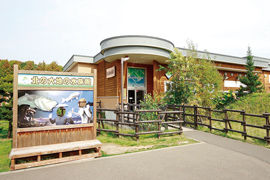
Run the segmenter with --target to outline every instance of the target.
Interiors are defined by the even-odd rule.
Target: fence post
[[[161,128],[160,126],[161,124],[159,121],[158,124],[158,131],[161,131],[160,127]],[[160,116],[159,112],[157,112],[158,114],[158,120],[160,120]],[[158,139],[160,139],[160,134],[158,132]]]
[[[119,113],[117,113],[116,120],[117,120],[116,124],[117,138],[119,138],[119,118],[120,120],[119,115],[120,117]],[[120,112],[119,109],[118,112]]]
[[[167,114],[162,115],[164,116],[164,121],[167,122]],[[168,124],[165,124],[165,130],[168,131]],[[165,111],[168,111],[168,105],[166,105],[166,107]]]
[[[138,143],[139,139],[139,135],[136,134],[139,133],[139,125],[137,122],[136,126],[135,131],[136,138]],[[139,115],[140,114],[136,113],[136,122],[140,121],[139,120]]]
[[[194,105],[194,129],[197,129],[197,105]]]
[[[210,133],[212,130],[212,122],[211,118],[212,120],[211,113],[211,107],[209,107],[209,115],[208,120],[209,118],[209,123]]]
[[[183,110],[182,108],[183,112],[183,117],[184,125],[186,126],[185,122],[186,122],[185,109],[185,104],[183,104]]]
[[[179,131],[180,131],[179,135],[181,135],[183,131],[182,124],[183,123],[179,123]],[[182,115],[180,111],[179,116],[179,121],[183,120],[182,119]]]
[[[270,113],[266,112],[266,137],[265,137],[267,140],[267,144],[270,145],[270,131],[269,133],[270,129],[269,131],[270,125],[269,118],[269,114]]]
[[[225,127],[224,129],[227,135],[228,132],[228,123],[227,125],[228,121],[227,123],[228,116],[227,111],[224,107],[223,111],[225,112],[224,115],[225,113],[225,118],[223,119],[225,122]]]
[[[98,129],[100,129],[100,124],[101,112],[103,111],[98,111],[98,120],[97,118],[98,124]],[[98,135],[100,135],[100,131],[98,131]]]
[[[243,120],[243,125],[242,123],[244,132],[242,135],[243,135],[245,140],[247,139],[247,138],[246,134],[247,136],[246,130],[246,126],[245,115],[245,111],[243,108],[242,112]]]

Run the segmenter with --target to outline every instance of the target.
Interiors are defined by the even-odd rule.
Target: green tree
[[[39,65],[37,65],[32,61],[22,62],[14,60],[10,61],[6,60],[0,60],[0,102],[3,106],[0,106],[0,120],[8,120],[9,122],[8,138],[12,137],[11,136],[12,128],[13,113],[12,109],[13,105],[13,75],[14,69],[13,65],[18,63],[19,69],[28,70],[37,70],[58,71],[62,71],[63,67],[59,65],[55,61],[50,64],[51,65],[46,65],[46,64],[43,60],[43,63],[39,63]],[[51,67],[47,69],[47,66]]]
[[[51,63],[47,65],[47,69],[45,70],[50,71],[63,71],[63,67],[59,65],[58,64],[56,61],[55,61],[51,62]]]
[[[13,67],[11,66],[8,60],[2,60],[0,63],[0,102],[2,105],[0,109],[0,116],[1,120],[7,120],[9,121],[8,138],[12,137],[11,136],[12,128],[12,117],[13,113],[12,108],[13,102],[12,104],[13,98]],[[12,64],[14,64],[13,60],[11,63]]]
[[[22,69],[25,70],[34,70],[36,67],[37,65],[33,62],[35,61],[27,61],[25,65],[24,65]]]
[[[47,66],[45,62],[43,60],[43,62],[38,64],[35,70],[42,71],[46,71],[47,70]]]
[[[246,86],[240,86],[240,88],[238,91],[238,93],[240,96],[244,94],[243,92],[246,91],[251,94],[252,93],[258,92],[262,91],[263,88],[262,83],[259,79],[259,76],[256,74],[254,74],[254,70],[255,70],[253,58],[252,53],[250,47],[248,47],[247,54],[246,66],[245,67],[247,71],[247,76],[240,77],[240,82]]]
[[[213,62],[211,61],[209,56],[207,57],[199,57],[198,53],[195,46],[192,42],[188,42],[188,49],[185,57],[177,48],[171,54],[171,59],[169,60],[169,64],[167,68],[162,67],[159,69],[167,69],[167,73],[170,73],[171,75],[169,87],[165,95],[164,99],[166,103],[172,104],[176,104],[187,103],[196,105],[209,106],[213,105],[213,99],[218,95],[222,85],[222,78]]]

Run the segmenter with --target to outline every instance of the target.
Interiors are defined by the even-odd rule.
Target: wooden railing
[[[97,120],[98,126],[97,132],[105,131],[108,132],[112,132],[118,136],[127,136],[136,137],[138,142],[140,136],[146,134],[157,134],[158,138],[162,135],[175,133],[176,134],[182,134],[182,123],[184,122],[182,119],[182,111],[173,111],[151,110],[142,110],[138,109],[133,111],[123,111],[123,112],[119,109],[109,109],[97,108],[98,116]],[[101,115],[105,111],[113,111],[116,115],[116,119],[110,119],[102,118]],[[123,125],[131,127],[134,132],[128,131],[131,133],[122,133],[120,129]],[[104,122],[111,121],[115,127],[115,129],[105,129]],[[156,114],[157,119],[150,119],[143,115],[146,113]],[[166,126],[177,130],[175,131],[162,131],[160,126]],[[153,128],[145,128],[145,126],[151,125],[149,124],[153,125]]]
[[[168,105],[168,108],[179,108],[183,111],[183,115],[184,125],[189,125],[197,130],[198,125],[208,127],[210,131],[215,130],[225,132],[226,134],[230,131],[231,132],[239,133],[244,137],[245,141],[248,137],[265,141],[270,145],[270,126],[269,119],[270,113],[254,114],[246,113],[245,110],[235,110],[231,109],[215,110],[208,107],[202,107],[194,105],[195,106],[179,105]],[[262,137],[258,134],[251,134],[246,128],[253,128],[254,131],[263,130],[265,131],[265,136]],[[247,117],[255,117],[261,119],[256,123],[251,123],[247,121]],[[232,113],[236,113],[236,117],[238,115],[239,119],[233,118],[235,115],[230,119],[229,112],[232,116]],[[218,122],[220,124],[219,128],[214,125],[214,122]],[[199,109],[203,109],[205,111],[204,114],[200,113]],[[219,114],[218,118],[214,117],[213,113]],[[192,111],[190,110],[187,114],[187,109],[193,109]],[[189,116],[194,118],[186,118]]]
[[[194,106],[184,105],[165,105],[165,112],[159,109],[155,110],[141,110],[139,105],[130,105],[126,104],[130,107],[138,107],[133,111],[130,110],[122,112],[120,109],[107,109],[97,108],[99,116],[97,119],[98,123],[98,132],[102,131],[106,131],[113,132],[117,135],[128,136],[136,137],[138,141],[140,135],[147,134],[157,134],[159,138],[160,135],[174,133],[182,134],[182,124],[185,126],[189,126],[198,129],[198,126],[208,127],[210,131],[214,130],[219,131],[226,133],[230,132],[239,133],[243,136],[244,140],[248,137],[265,141],[270,145],[270,126],[269,119],[270,113],[256,114],[251,114],[244,111],[246,110],[236,110],[230,109],[216,110],[209,107]],[[105,111],[113,111],[116,115],[116,119],[109,119],[101,118],[101,112]],[[119,132],[119,128],[122,125],[133,127],[135,132],[131,134],[127,134]],[[113,122],[116,128],[115,130],[108,129],[104,129],[104,121],[109,121]],[[151,119],[143,118],[144,113],[156,113],[156,119]],[[146,130],[141,127],[147,124],[151,124],[154,126],[154,130]],[[177,130],[170,132],[166,131],[161,131],[162,126],[167,129],[169,127]],[[256,123],[249,122],[248,117],[259,118]],[[257,133],[251,133],[250,128],[254,131],[260,131],[261,134]],[[262,130],[266,132],[262,136]],[[234,117],[238,115],[238,118]]]

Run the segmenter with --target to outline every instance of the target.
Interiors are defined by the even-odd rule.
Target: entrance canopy
[[[94,57],[94,63],[99,63],[103,58],[107,62],[112,62],[122,57],[129,56],[129,63],[149,64],[153,64],[153,59],[162,64],[166,64],[166,60],[170,58],[170,54],[174,47],[173,43],[167,40],[159,38],[147,36],[119,36],[106,39],[101,42],[101,52]]]

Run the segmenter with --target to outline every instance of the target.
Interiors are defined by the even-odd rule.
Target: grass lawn
[[[103,143],[118,145],[127,147],[146,146],[148,147],[137,150],[128,150],[125,152],[120,154],[135,152],[149,150],[162,148],[166,147],[183,145],[187,144],[196,143],[196,141],[187,138],[183,135],[164,135],[159,138],[158,140],[157,135],[151,134],[140,136],[139,142],[136,141],[136,138],[129,137],[125,137],[121,136],[118,139],[113,133],[109,133],[101,132],[101,134],[96,138],[99,140]],[[3,129],[0,133],[0,172],[10,171],[9,170],[10,164],[10,160],[8,157],[12,147],[12,139],[7,139],[6,136],[7,138],[8,121],[1,120],[0,123],[0,127],[3,127]],[[108,156],[112,156],[103,152],[103,157]],[[114,154],[112,155],[116,155],[118,154]]]
[[[8,121],[1,120],[0,123],[0,127],[3,127],[3,129],[0,133],[0,172],[2,172],[9,171],[10,161],[9,157],[8,156],[11,150],[12,146],[12,140],[10,139],[6,139],[8,130]]]
[[[212,130],[211,133],[225,137],[237,140],[241,140],[240,141],[256,145],[262,146],[266,148],[269,148],[270,150],[270,145],[268,145],[266,141],[264,141],[257,139],[247,137],[247,138],[245,141],[244,138],[240,133],[232,132],[228,132],[227,134],[224,132],[219,131],[215,130]],[[198,126],[198,130],[199,130],[210,133],[210,130],[206,127]]]
[[[129,150],[120,154],[124,154],[134,152],[149,150],[157,149],[174,146],[184,145],[188,144],[197,143],[197,141],[186,138],[182,133],[181,135],[177,134],[164,135],[160,136],[159,140],[156,134],[151,134],[141,135],[138,142],[137,143],[136,138],[132,137],[124,136],[119,136],[119,138],[111,132],[101,132],[97,137],[97,139],[101,141],[104,144],[114,144],[126,147],[132,147],[147,146],[147,148],[143,148],[138,150]],[[102,156],[108,156],[108,154],[107,153],[103,151]],[[128,131],[127,129],[125,133],[130,133],[131,135],[131,132],[126,132]]]
[[[239,98],[241,99],[225,107],[227,109],[242,110],[244,109],[246,113],[261,115],[266,112],[270,112],[270,93],[255,93]],[[229,131],[227,134],[221,131],[213,130],[212,129],[212,133],[218,135],[234,139],[268,148],[270,148],[270,145],[267,145],[268,142],[248,137],[245,141],[241,133],[233,132]],[[266,119],[263,117],[259,117],[245,116],[245,120],[247,124],[255,125],[263,127],[266,123]],[[246,131],[248,135],[264,138],[267,134],[265,129],[250,127],[246,126]],[[243,121],[243,116],[238,112],[227,112],[228,118],[234,120]],[[231,126],[233,130],[244,131],[242,123],[234,122],[230,122]],[[219,129],[225,129],[225,122],[212,121],[212,126]],[[212,118],[221,120],[225,117],[224,113],[216,112],[211,113]],[[207,132],[211,131],[206,127],[198,126],[198,130]],[[194,110],[193,108],[186,108],[186,113],[193,114]],[[199,109],[199,113],[202,114],[208,115],[208,111],[206,110]],[[194,117],[186,117],[187,122],[194,122]],[[202,118],[203,123],[209,124],[209,120],[206,118]]]

